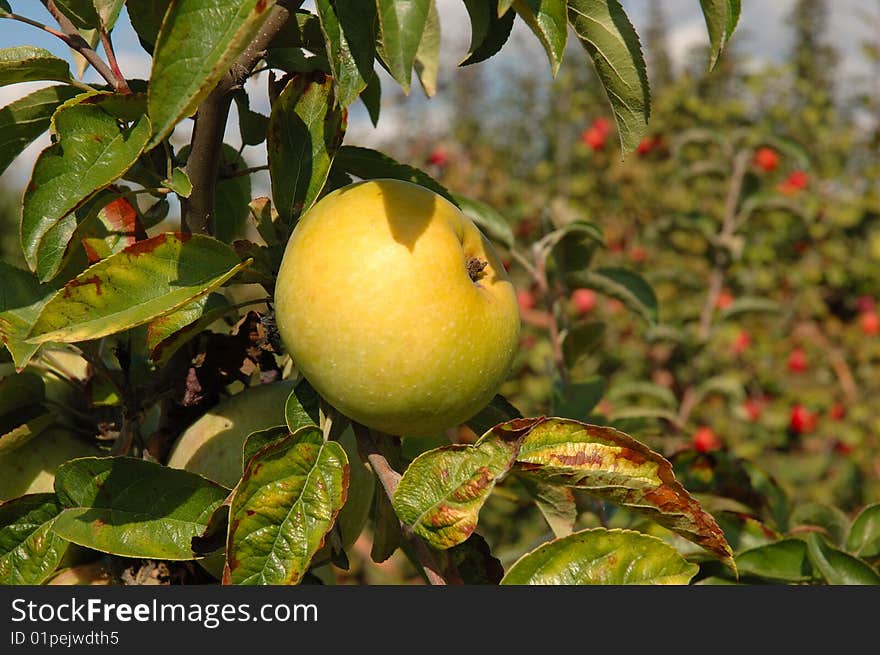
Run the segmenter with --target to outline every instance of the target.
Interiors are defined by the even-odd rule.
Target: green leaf
[[[483,435],[500,423],[504,423],[522,417],[521,413],[508,401],[502,395],[496,395],[487,406],[480,410],[477,414],[466,421],[466,423],[477,435]]]
[[[12,356],[17,370],[21,371],[38,349],[37,345],[30,344],[25,341],[33,323],[43,306],[55,292],[49,285],[41,285],[34,275],[29,272],[13,267],[0,259],[0,277],[4,282],[0,287],[0,336],[3,344]]]
[[[612,403],[621,402],[625,399],[633,397],[647,397],[653,399],[669,409],[677,408],[678,402],[673,392],[668,388],[654,383],[642,381],[634,381],[632,382],[626,382],[614,385],[608,392],[607,397]]]
[[[327,56],[332,70],[336,93],[336,98],[341,107],[346,107],[352,103],[364,89],[374,73],[373,69],[376,35],[374,31],[376,22],[375,7],[368,2],[358,2],[354,0],[316,0],[315,4],[327,47]]]
[[[572,272],[567,277],[567,281],[570,286],[579,286],[593,289],[618,300],[650,324],[656,323],[658,319],[658,302],[653,289],[647,281],[639,274],[631,270],[619,268],[600,268],[598,269]]]
[[[55,4],[58,9],[73,22],[76,27],[80,29],[87,29],[99,27],[100,19],[97,12],[94,0],[55,0]]]
[[[477,585],[498,585],[503,577],[504,570],[500,560],[493,555],[487,542],[481,535],[474,533],[463,543],[440,553],[438,558],[442,562],[441,567],[448,569],[445,576],[452,584]]]
[[[506,474],[515,461],[518,448],[524,433],[534,420],[522,419],[495,427],[472,445],[452,445],[430,450],[416,457],[405,471],[394,494],[393,507],[401,521],[435,548],[447,549],[465,541],[476,529],[479,512],[499,478]]]
[[[735,299],[730,305],[721,311],[718,315],[719,320],[730,320],[748,314],[765,313],[779,313],[782,308],[780,304],[774,300],[758,297],[744,296]]]
[[[236,310],[237,306],[229,303],[221,293],[211,293],[202,296],[190,303],[170,313],[164,315],[150,322],[147,331],[147,345],[151,359],[159,367],[163,367],[180,348],[217,320]]]
[[[509,38],[516,15],[514,11],[501,14],[500,7],[496,9],[494,0],[487,2],[483,0],[464,0],[471,21],[471,42],[468,50],[468,54],[459,66],[471,65],[487,60],[500,51]]]
[[[547,483],[541,480],[525,476],[520,476],[521,482],[545,519],[556,537],[561,538],[572,534],[578,512],[575,498],[571,489],[563,485]]]
[[[131,24],[134,29],[143,48],[152,55],[163,19],[171,4],[171,0],[126,0],[127,11]]]
[[[880,575],[870,565],[856,557],[850,555],[831,546],[818,534],[814,532],[806,533],[806,542],[809,559],[828,584],[833,585],[880,585]]]
[[[83,92],[71,86],[57,85],[38,90],[11,103],[0,110],[0,174],[4,171],[9,165],[31,142],[48,129],[52,115],[62,103]]]
[[[321,547],[347,497],[349,466],[345,451],[337,441],[324,442],[319,429],[306,427],[296,433],[259,451],[250,461],[232,499],[227,547],[227,566],[222,579],[225,584],[295,584],[302,580],[312,558]]]
[[[0,49],[0,86],[23,82],[51,80],[65,82],[72,82],[68,63],[64,60],[57,57],[46,49],[30,46],[19,46]]]
[[[430,0],[376,0],[378,18],[380,46],[379,52],[392,77],[398,82],[406,94],[410,92],[412,70],[424,30],[428,19]]]
[[[53,250],[40,250],[44,237],[69,214],[97,192],[121,176],[137,161],[149,136],[151,123],[142,115],[129,127],[119,127],[119,120],[129,111],[128,100],[119,100],[111,94],[100,93],[89,96],[80,96],[60,107],[53,116],[52,121],[58,141],[44,150],[35,164],[30,183],[24,193],[21,226],[21,241],[24,254],[31,269],[37,272],[41,280],[51,279],[58,271],[64,255],[64,248],[58,246]],[[132,108],[138,99],[131,98]]]
[[[242,88],[237,90],[232,94],[237,107],[240,134],[243,144],[248,145],[258,145],[267,139],[267,134],[269,117],[250,109],[249,97],[246,91]]]
[[[302,428],[308,426],[318,426],[320,422],[320,397],[308,381],[304,378],[297,383],[287,399],[285,407],[285,421],[291,434]]]
[[[650,110],[650,93],[646,68],[638,36],[618,0],[568,0],[569,22],[586,50],[591,57],[608,96],[617,125],[623,152],[627,153],[635,149],[647,133],[647,126]]]
[[[625,506],[645,515],[650,519],[710,551],[727,563],[731,562],[731,552],[722,532],[715,521],[675,478],[671,464],[665,458],[629,436],[612,428],[587,424],[576,421],[553,418],[543,420],[533,426],[523,440],[517,460],[517,470],[545,481],[572,486],[604,500]]]
[[[699,570],[698,566],[685,560],[676,550],[658,538],[629,530],[596,528],[581,531],[564,538],[551,541],[520,557],[512,566],[501,581],[501,585],[592,585],[596,584],[615,585],[687,585]]]
[[[377,126],[381,109],[381,81],[378,75],[374,72],[368,81],[367,85],[361,93],[360,98],[367,110],[371,121],[374,127]]]
[[[136,242],[138,236],[147,237],[138,220],[137,209],[126,197],[120,197],[116,192],[108,192],[96,195],[76,215],[84,214],[78,225],[71,241],[81,241],[91,264],[118,252]]]
[[[282,220],[292,225],[316,200],[327,179],[334,155],[342,140],[346,127],[346,113],[339,108],[333,109],[333,80],[320,72],[298,75],[290,81],[273,104],[269,122],[268,157],[274,204]]]
[[[68,542],[51,532],[52,524],[61,509],[53,493],[25,495],[0,504],[0,585],[38,585],[48,579],[59,564],[68,547]]]
[[[569,370],[577,368],[585,358],[595,351],[602,341],[605,331],[605,323],[593,322],[580,325],[576,325],[566,331],[563,339],[562,346],[564,363]]]
[[[236,57],[245,49],[264,22],[274,4],[274,0],[217,0],[208,4],[200,0],[176,0],[169,9],[156,42],[148,93],[148,114],[153,126],[153,132],[148,149],[157,145],[170,134],[178,122],[191,115],[229,69]]]
[[[514,240],[512,228],[506,218],[493,208],[485,203],[453,193],[454,199],[464,214],[470,218],[490,239],[507,247],[512,247]]]
[[[803,527],[820,528],[836,545],[842,545],[845,541],[849,527],[849,520],[845,513],[835,506],[811,501],[798,504],[791,514],[789,521],[792,528],[799,526]]]
[[[188,198],[192,191],[193,187],[188,175],[182,168],[174,167],[171,178],[163,181],[168,188],[179,196],[184,198]]]
[[[739,19],[741,8],[741,0],[700,0],[701,5],[710,39],[711,53],[709,64],[710,71],[714,68],[722,52],[733,33]]]
[[[242,473],[246,471],[251,459],[261,450],[267,446],[278,442],[290,436],[291,432],[286,425],[280,425],[257,431],[250,433],[245,439],[242,450]]]
[[[516,11],[529,27],[542,44],[548,56],[553,76],[556,76],[564,55],[568,32],[568,21],[566,0],[514,0],[513,5]]]
[[[441,25],[435,0],[431,0],[427,19],[415,59],[414,66],[421,85],[427,97],[432,97],[436,94],[441,40]]]
[[[402,180],[411,182],[427,188],[442,196],[454,204],[455,200],[451,193],[430,176],[415,167],[400,163],[383,153],[368,148],[344,145],[339,148],[334,161],[334,167],[364,180],[387,178]]]
[[[249,263],[240,262],[232,249],[216,240],[206,236],[164,233],[132,245],[92,266],[64,286],[45,305],[30,331],[29,342],[38,344],[49,341],[74,342],[109,335],[137,326],[174,311],[223,284]]]
[[[802,540],[791,538],[755,548],[740,553],[736,558],[737,568],[742,576],[752,576],[785,582],[806,582],[812,579],[812,568],[807,557],[807,546]]]
[[[400,521],[397,516],[381,482],[376,478],[372,502],[372,542],[370,555],[372,562],[381,563],[387,560],[405,541],[401,528]]]
[[[204,531],[214,510],[221,505],[229,491],[218,484],[195,474],[131,457],[86,457],[68,461],[57,469],[55,481],[55,489],[63,509],[51,529],[61,537],[88,548],[125,557],[153,558],[171,560],[188,560],[196,558],[191,550],[191,539]]]
[[[568,382],[558,381],[554,384],[552,397],[553,405],[553,416],[581,420],[586,418],[605,393],[606,384],[604,378],[596,377],[590,380],[581,382]]]
[[[880,557],[880,503],[874,503],[863,508],[852,523],[847,540],[847,549],[857,556],[868,558]]]

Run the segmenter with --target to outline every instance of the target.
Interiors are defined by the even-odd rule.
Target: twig
[[[119,82],[119,87],[117,91],[124,94],[131,94],[131,90],[128,85],[125,77],[119,67],[110,36],[102,24],[99,31],[101,41],[107,56],[110,67],[114,75]]]
[[[393,500],[401,475],[391,466],[386,457],[381,451],[376,441],[368,428],[355,422],[351,423],[357,439],[359,455],[371,466],[389,499]],[[447,581],[440,572],[441,568],[427,544],[410,530],[408,526],[401,523],[402,532],[412,546],[414,553],[430,584],[435,585],[446,585]]]
[[[539,291],[543,297],[548,308],[550,319],[547,325],[548,335],[552,344],[554,364],[562,381],[567,383],[569,376],[565,365],[564,354],[562,348],[562,341],[558,324],[556,318],[555,306],[556,302],[556,294],[550,287],[546,271],[547,250],[536,247],[536,261],[534,271],[534,279]]]
[[[268,163],[267,165],[263,165],[240,169],[221,175],[221,179],[231,179],[270,169],[269,168]]]
[[[735,156],[732,174],[726,200],[721,230],[717,235],[719,243],[723,244],[730,241],[735,234],[737,223],[737,209],[750,156],[750,151],[742,150]],[[716,255],[714,267],[710,276],[709,285],[706,301],[701,310],[699,326],[699,337],[702,342],[708,341],[711,331],[713,314],[724,282],[725,273],[729,262],[727,258],[720,255]]]
[[[210,234],[214,215],[214,199],[222,145],[232,97],[231,92],[241,85],[249,72],[265,54],[265,50],[272,39],[288,20],[290,10],[280,3],[273,7],[258,34],[198,108],[187,165],[187,173],[194,189],[184,204],[185,223],[182,227],[193,233]]]
[[[80,34],[76,27],[65,14],[58,9],[53,0],[45,0],[45,6],[56,20],[61,28],[62,32],[53,31],[49,32],[62,39],[67,45],[81,54],[86,60],[111,86],[116,91],[122,93],[130,93],[126,81],[117,77],[107,64],[103,61],[96,51],[90,46]]]

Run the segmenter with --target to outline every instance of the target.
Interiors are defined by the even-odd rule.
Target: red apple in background
[[[755,166],[765,172],[771,172],[776,169],[779,161],[779,157],[777,153],[774,149],[767,147],[759,147],[754,154],[753,162]]]
[[[758,420],[763,412],[765,401],[763,398],[753,396],[746,399],[744,403],[744,408],[748,416],[750,421],[754,422]]]
[[[829,410],[829,416],[832,420],[837,421],[842,420],[846,414],[846,410],[843,404],[839,402],[835,402]]]
[[[571,298],[576,313],[583,315],[589,313],[595,308],[597,299],[596,294],[592,289],[583,288],[579,288],[572,291]]]
[[[716,308],[723,310],[730,306],[733,303],[734,299],[733,295],[727,290],[722,290],[719,294],[716,300]]]
[[[710,427],[706,426],[702,426],[697,429],[692,438],[692,442],[694,447],[698,452],[705,453],[713,450],[717,450],[721,448],[721,441]]]
[[[880,316],[873,310],[862,312],[859,321],[862,332],[866,335],[870,336],[874,336],[880,333]]]
[[[603,149],[605,145],[606,135],[603,133],[592,128],[589,128],[581,134],[581,141],[595,151],[599,151]]]
[[[873,297],[869,296],[860,296],[856,301],[856,307],[859,312],[867,312],[875,310],[876,303]]]
[[[816,414],[810,411],[801,404],[796,404],[792,406],[790,413],[790,426],[796,433],[801,434],[808,433],[815,429],[818,421]]]
[[[732,347],[735,354],[740,355],[751,346],[751,339],[750,335],[747,331],[743,330],[738,333],[733,342]]]
[[[428,162],[433,165],[440,166],[445,166],[448,162],[448,155],[446,150],[443,146],[438,146],[429,154]]]
[[[648,257],[648,250],[641,246],[635,246],[629,251],[629,256],[630,260],[637,263],[645,261]]]
[[[790,352],[787,364],[787,367],[790,372],[797,373],[802,373],[808,371],[808,362],[806,354],[804,350],[800,348],[796,348]]]
[[[785,180],[779,184],[778,189],[780,192],[786,195],[792,195],[807,188],[809,182],[809,178],[806,172],[799,170],[791,172]]]

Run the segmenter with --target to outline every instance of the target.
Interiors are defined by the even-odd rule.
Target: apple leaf
[[[554,382],[552,392],[552,407],[553,415],[557,417],[581,420],[585,419],[605,394],[606,384],[605,378],[601,376],[596,376],[591,379],[580,382],[570,382],[559,380]]]
[[[562,346],[564,363],[569,370],[575,369],[582,361],[596,350],[602,342],[605,331],[605,324],[597,322],[575,325],[568,329],[563,338]]]
[[[191,549],[191,540],[205,530],[212,514],[228,495],[228,490],[216,483],[193,473],[130,457],[85,457],[72,460],[60,466],[56,472],[55,491],[63,508],[52,528],[54,533],[70,541],[92,549],[125,557],[153,558],[171,560],[189,560],[195,557]]]
[[[454,194],[454,199],[462,211],[466,215],[485,233],[488,238],[509,248],[513,246],[514,240],[513,232],[509,222],[496,210],[485,203],[456,194]]]
[[[450,584],[479,585],[498,585],[503,577],[504,573],[503,566],[498,558],[493,555],[487,542],[480,534],[473,533],[465,542],[439,553],[438,557],[445,572],[444,576]]]
[[[847,549],[857,556],[868,558],[874,558],[880,555],[880,503],[874,503],[863,508],[853,521],[848,535],[847,544]]]
[[[63,239],[52,248],[40,247],[51,231],[86,200],[121,176],[137,161],[149,136],[150,124],[146,116],[139,116],[127,127],[120,127],[120,120],[131,117],[127,114],[139,103],[137,98],[121,100],[111,94],[99,93],[88,96],[82,95],[61,106],[53,115],[52,124],[58,140],[42,152],[35,163],[31,180],[24,194],[21,224],[21,244],[28,264],[44,282],[57,273],[66,249],[66,243]],[[68,238],[74,234],[71,228],[66,234]]]
[[[568,33],[568,21],[566,0],[514,0],[513,5],[517,13],[526,23],[541,43],[547,54],[553,76],[556,76],[564,55]]]
[[[414,67],[421,85],[427,97],[433,97],[436,93],[441,41],[441,25],[436,0],[431,0],[428,15],[414,63]]]
[[[267,142],[269,168],[275,206],[282,219],[291,226],[314,203],[325,184],[333,158],[342,140],[347,124],[346,113],[340,108],[333,109],[333,79],[319,71],[312,74],[297,75],[287,85],[272,105]]]
[[[39,585],[49,578],[60,562],[70,544],[51,531],[52,524],[61,509],[54,494],[49,493],[27,495],[0,503],[0,585]]]
[[[250,459],[244,474],[233,494],[227,543],[227,562],[223,577],[223,584],[295,584],[301,581],[315,553],[319,550],[339,511],[346,501],[349,478],[349,464],[343,447],[336,441],[324,441],[319,428],[307,427],[284,439],[270,444],[259,451]]]
[[[807,546],[803,540],[791,538],[744,551],[736,556],[736,564],[741,576],[752,576],[789,583],[806,582],[812,580],[812,567],[807,556]]]
[[[41,376],[33,371],[27,370],[0,379],[0,455],[19,447],[32,437],[38,434],[55,422],[55,416],[51,413],[47,413],[42,403],[45,398],[45,385]]]
[[[250,433],[245,439],[242,450],[242,472],[246,471],[250,461],[260,450],[289,436],[291,432],[286,425],[280,425],[257,431]]]
[[[406,94],[410,91],[412,71],[429,14],[430,0],[376,0],[379,29],[379,52],[392,77],[398,82]]]
[[[480,410],[477,414],[466,421],[466,423],[477,435],[483,435],[495,426],[501,423],[507,422],[522,417],[521,413],[508,401],[502,395],[496,395],[487,406]]]
[[[399,162],[381,152],[363,147],[343,145],[338,149],[334,162],[334,169],[343,171],[364,180],[388,178],[406,181],[422,186],[431,190],[457,205],[455,198],[445,187],[424,172],[414,167]]]
[[[731,550],[716,522],[684,488],[675,478],[671,464],[661,456],[633,438],[610,427],[591,425],[577,421],[552,418],[535,423],[525,436],[516,459],[516,468],[524,474],[549,482],[575,487],[603,500],[622,505],[645,515],[650,519],[710,551],[729,565],[733,564]]]
[[[567,276],[567,283],[571,286],[590,288],[620,301],[627,307],[650,324],[655,324],[658,320],[658,301],[653,289],[650,285],[642,276],[635,272],[627,269],[611,267],[570,272]]]
[[[31,46],[19,46],[0,49],[0,86],[24,82],[49,80],[65,82],[72,82],[68,63],[42,48]]]
[[[218,287],[242,270],[250,262],[241,262],[230,247],[210,237],[175,233],[164,233],[132,245],[92,266],[64,286],[45,304],[30,331],[29,342],[36,344],[53,341],[70,343],[109,335],[143,324],[176,310]]]
[[[468,54],[459,65],[463,66],[482,62],[499,52],[509,38],[516,15],[514,12],[501,12],[494,1],[487,2],[483,0],[464,0],[471,24],[471,42],[468,50]]]
[[[0,287],[0,339],[12,356],[17,370],[21,371],[35,353],[39,346],[30,344],[25,341],[33,323],[44,305],[56,291],[47,285],[42,285],[32,273],[13,267],[0,259],[0,275],[4,283]]]
[[[170,134],[179,121],[193,114],[201,102],[229,69],[237,56],[245,49],[264,22],[274,4],[274,0],[216,0],[207,4],[201,0],[176,0],[168,9],[156,40],[148,93],[148,113],[154,130],[147,149],[153,148]]]
[[[568,14],[570,24],[585,49],[591,57],[608,96],[617,125],[623,153],[633,151],[647,133],[647,126],[650,110],[650,93],[646,67],[637,34],[618,0],[568,0]]]
[[[514,464],[521,440],[537,419],[520,419],[499,425],[485,434],[473,445],[451,445],[430,450],[416,457],[407,468],[400,480],[394,495],[393,507],[401,521],[435,548],[448,549],[463,542],[475,531],[480,510],[498,480],[506,474]]]
[[[561,538],[572,534],[577,515],[577,506],[573,491],[567,486],[549,483],[526,476],[520,476],[520,481],[538,508],[556,537]]]
[[[165,15],[173,0],[126,0],[126,8],[132,26],[142,47],[152,55],[156,41]]]
[[[501,581],[502,585],[687,585],[699,570],[698,566],[685,560],[676,550],[658,538],[631,530],[594,528],[577,532],[569,536],[551,541],[524,555],[513,564]]]
[[[809,532],[805,535],[808,556],[813,565],[829,585],[880,585],[880,575],[867,563],[828,544],[825,539],[815,532]]]
[[[734,32],[740,16],[741,8],[741,0],[700,0],[701,5],[710,39],[711,51],[709,66],[710,71],[714,68],[723,50]]]
[[[353,0],[317,0],[315,4],[325,38],[328,59],[332,69],[337,101],[342,107],[346,107],[352,103],[366,86],[373,73],[373,67],[376,36],[374,31],[376,22],[375,5],[368,2],[359,3]]]
[[[308,426],[318,426],[320,422],[320,397],[308,381],[304,378],[298,382],[286,401],[285,410],[286,425],[291,434],[302,428]]]
[[[52,115],[61,104],[83,92],[75,87],[64,85],[56,85],[38,90],[11,103],[0,109],[0,174],[4,171],[9,165],[31,142],[48,129]]]

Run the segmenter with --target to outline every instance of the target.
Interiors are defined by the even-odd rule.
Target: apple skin
[[[102,451],[85,440],[60,427],[49,427],[14,449],[0,456],[0,502],[28,494],[53,492],[54,488],[55,471],[61,464],[73,458],[103,455]]]
[[[236,485],[242,474],[242,451],[247,436],[253,432],[285,424],[285,403],[295,386],[294,379],[251,387],[224,400],[188,427],[174,444],[168,458],[168,466],[196,473],[230,488]],[[349,548],[361,532],[368,519],[374,488],[373,476],[361,462],[353,433],[350,429],[345,431],[340,439],[349,461],[349,487],[348,498],[337,519],[342,534],[343,548]]]
[[[507,377],[517,348],[520,323],[516,292],[491,244],[458,208],[427,188],[396,180],[374,180],[352,184],[327,194],[300,219],[286,247],[275,289],[276,322],[282,339],[300,372],[331,405],[353,420],[379,431],[407,437],[432,435],[464,422],[487,404]],[[472,257],[488,263],[476,281],[472,280],[465,265]]]

